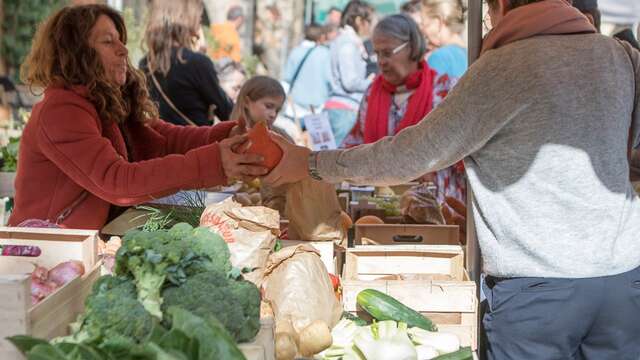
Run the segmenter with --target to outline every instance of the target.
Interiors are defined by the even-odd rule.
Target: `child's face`
[[[257,123],[263,121],[270,127],[271,127],[276,118],[284,103],[285,98],[278,96],[273,97],[265,97],[255,101],[248,100],[248,112],[251,119],[253,123]]]

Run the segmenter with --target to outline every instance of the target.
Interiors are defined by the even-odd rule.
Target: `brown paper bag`
[[[268,257],[274,246],[280,232],[279,215],[277,211],[261,206],[244,207],[230,198],[220,203],[214,204],[207,207],[201,216],[200,225],[208,227],[223,237],[230,249],[232,266],[240,268],[256,269],[250,273],[243,275],[246,279],[260,286]]]
[[[346,244],[347,234],[342,225],[341,214],[341,209],[335,189],[333,185],[311,179],[307,179],[290,185],[287,191],[285,213],[289,221],[288,235],[289,239],[296,240],[319,241],[333,241],[341,245]]]
[[[295,246],[286,247],[270,256],[264,276],[263,286],[265,299],[271,304],[276,320],[283,319],[290,319],[295,329],[298,333],[312,322],[316,320],[322,320],[331,328],[338,322],[342,314],[342,305],[335,296],[330,278],[317,250],[310,245],[303,244]]]
[[[400,207],[406,223],[443,225],[445,222],[440,205],[438,203],[434,193],[429,189],[428,184],[424,183],[413,187],[406,191],[402,196],[400,200]]]

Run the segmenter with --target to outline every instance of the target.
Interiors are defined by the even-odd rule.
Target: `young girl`
[[[254,76],[243,85],[238,95],[236,103],[231,114],[230,119],[249,129],[259,122],[265,122],[268,128],[277,133],[283,136],[293,143],[293,140],[281,129],[274,125],[278,114],[283,107],[286,97],[285,91],[278,81],[272,78],[265,76]],[[262,186],[261,189],[262,201],[264,205],[279,211],[282,214],[284,214],[286,187],[278,188],[273,188]]]
[[[270,129],[272,128],[277,116],[284,104],[286,97],[284,90],[278,81],[272,78],[265,76],[255,76],[248,80],[241,88],[237,98],[237,101],[231,113],[230,120],[236,121],[240,124],[249,128],[253,127],[256,123],[265,122]]]

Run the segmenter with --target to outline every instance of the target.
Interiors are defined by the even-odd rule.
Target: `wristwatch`
[[[317,164],[318,152],[311,152],[308,158],[308,172],[311,178],[315,180],[322,181],[322,177],[321,177],[317,168]]]

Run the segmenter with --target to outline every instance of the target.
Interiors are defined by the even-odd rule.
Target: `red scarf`
[[[587,33],[596,33],[596,29],[580,11],[571,6],[569,0],[545,0],[516,8],[508,12],[495,28],[483,40],[481,55],[490,50],[495,49],[516,41],[540,35],[557,35]]]
[[[394,135],[403,129],[418,123],[433,109],[433,86],[436,74],[424,61],[419,64],[419,69],[406,78],[404,84],[408,90],[416,89],[410,96],[408,105],[403,118],[395,130]],[[389,113],[391,105],[392,97],[395,92],[397,87],[391,84],[382,77],[382,75],[378,75],[373,82],[368,101],[368,105],[365,123],[364,138],[364,143],[372,143],[388,135],[388,131]]]

